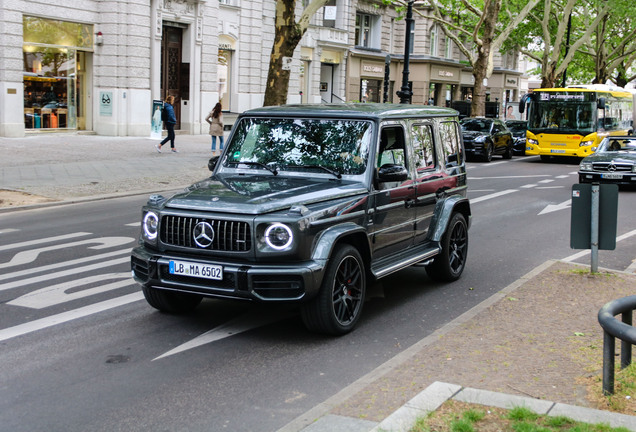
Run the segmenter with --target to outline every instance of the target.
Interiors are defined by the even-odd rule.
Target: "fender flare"
[[[312,252],[312,260],[317,261],[325,261],[329,259],[335,246],[342,237],[356,236],[356,239],[364,238],[364,244],[360,244],[360,241],[351,242],[354,246],[367,248],[359,251],[364,258],[369,256],[370,251],[367,238],[367,232],[365,228],[352,222],[347,222],[342,224],[336,225],[328,228],[319,234]]]
[[[468,228],[470,228],[471,222],[471,212],[468,198],[462,196],[456,195],[437,202],[435,214],[439,216],[432,218],[428,238],[433,241],[441,241],[442,237],[446,231],[453,212],[458,211],[464,215]]]

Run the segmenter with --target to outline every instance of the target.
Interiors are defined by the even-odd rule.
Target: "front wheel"
[[[507,145],[506,150],[503,155],[503,159],[511,159],[513,155],[513,142],[511,141],[509,141]]]
[[[442,238],[441,243],[442,249],[440,254],[434,259],[432,263],[425,267],[427,274],[432,280],[448,282],[457,280],[461,275],[465,267],[467,257],[468,243],[468,229],[465,217],[460,213],[455,212],[452,216],[448,226]]]
[[[492,161],[493,153],[493,144],[489,142],[486,142],[485,145],[483,159],[484,162],[490,162]]]
[[[360,254],[357,249],[350,245],[342,244],[337,246],[327,266],[319,293],[315,298],[301,307],[301,316],[306,327],[311,331],[334,335],[343,335],[353,330],[361,315],[366,292],[366,270]]]
[[[142,286],[143,293],[146,300],[151,306],[163,312],[174,313],[185,313],[190,312],[196,308],[202,300],[202,296],[198,295],[180,293]]]

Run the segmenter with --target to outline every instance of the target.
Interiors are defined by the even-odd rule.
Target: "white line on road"
[[[519,192],[517,190],[513,189],[511,190],[506,190],[487,195],[480,197],[472,199],[469,200],[471,204],[484,201],[495,198],[512,193],[517,192]]]
[[[115,256],[126,254],[126,255],[130,255],[130,248],[115,251],[97,255],[89,256],[81,258],[62,262],[44,266],[33,268],[0,275],[0,280],[11,279],[27,275],[31,276],[37,273],[53,270],[58,270],[62,268],[93,261],[101,260]]]
[[[71,275],[75,275],[79,273],[104,268],[110,266],[126,263],[130,261],[130,257],[127,256],[122,258],[102,262],[86,266],[80,267],[36,277],[16,281],[3,284],[0,284],[0,291],[2,291],[40,282],[52,280],[61,277]]]
[[[551,176],[546,174],[547,175],[533,175],[511,176],[503,176],[481,177],[470,177],[470,180],[474,180],[493,179],[507,179],[528,178],[546,177],[550,177]]]
[[[144,298],[142,292],[138,292],[116,298],[58,314],[5,329],[0,330],[0,342],[60,324],[91,315],[140,300]]]
[[[64,235],[33,240],[25,242],[16,243],[0,246],[0,251],[18,248],[22,247],[26,247],[35,245],[40,244],[69,239],[84,236],[91,235],[91,233],[80,232]]]
[[[579,258],[591,253],[591,250],[583,250],[579,252],[562,259],[562,261],[569,262],[573,261]],[[626,233],[616,238],[616,241],[619,242],[626,239],[636,235],[636,230],[632,230],[632,231]],[[631,264],[629,268],[635,265]],[[625,270],[628,271],[632,271],[630,270]]]

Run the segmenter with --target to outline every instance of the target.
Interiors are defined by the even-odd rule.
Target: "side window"
[[[425,124],[416,124],[412,126],[414,158],[415,167],[418,174],[424,171],[434,169],[436,160],[434,147],[433,134],[431,125]]]
[[[445,167],[457,166],[463,163],[464,156],[462,152],[462,148],[460,144],[458,126],[457,122],[453,121],[440,122],[440,137],[442,142],[442,146],[444,154]]]
[[[381,130],[380,139],[380,145],[378,153],[378,167],[387,164],[398,164],[406,167],[406,156],[405,147],[404,132],[401,127],[386,127]]]

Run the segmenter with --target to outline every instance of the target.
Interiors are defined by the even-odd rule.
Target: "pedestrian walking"
[[[215,105],[213,109],[206,118],[206,120],[209,124],[209,132],[211,136],[211,149],[214,154],[216,150],[216,138],[218,135],[220,144],[219,148],[222,152],[224,145],[223,123],[222,106],[220,102]]]
[[[166,97],[164,102],[163,109],[165,113],[162,118],[167,130],[167,137],[162,140],[160,144],[156,145],[156,148],[159,153],[161,153],[161,148],[166,142],[170,141],[171,147],[172,152],[178,153],[175,147],[174,140],[175,142],[175,136],[174,127],[176,123],[176,118],[173,106],[174,100],[174,96],[170,95]]]

